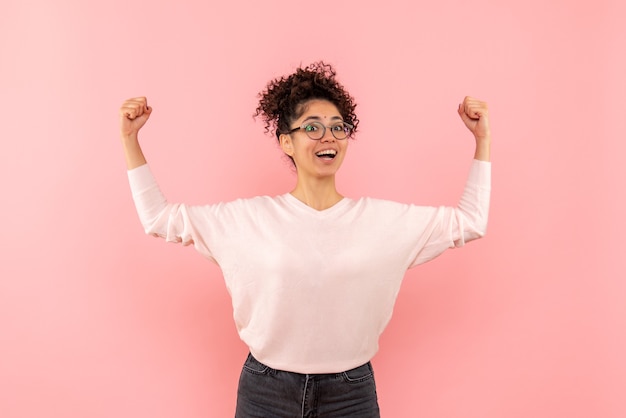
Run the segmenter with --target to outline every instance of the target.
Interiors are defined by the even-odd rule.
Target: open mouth
[[[329,160],[331,160],[335,158],[337,154],[337,151],[333,150],[324,150],[317,153],[316,152],[316,156],[322,159]]]

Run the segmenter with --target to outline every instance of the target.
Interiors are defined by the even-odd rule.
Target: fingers
[[[152,108],[148,106],[147,99],[146,97],[137,97],[126,100],[122,105],[120,109],[120,116],[124,117],[128,119],[133,120],[145,114],[147,116],[152,112]]]
[[[471,97],[466,96],[461,104],[459,104],[458,112],[463,119],[468,118],[473,120],[477,120],[484,116],[488,116],[488,108],[487,103]]]
[[[471,119],[476,120],[480,119],[483,116],[487,116],[489,112],[489,108],[487,107],[487,103],[479,100],[472,97],[466,96],[461,104],[459,104],[459,114],[463,117],[464,115]]]
[[[489,115],[487,103],[468,96],[464,98],[463,102],[459,104],[458,111],[459,115],[467,128],[472,132],[476,139],[482,141],[490,138],[490,130]]]

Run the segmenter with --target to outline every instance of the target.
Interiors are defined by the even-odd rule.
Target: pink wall
[[[0,414],[3,418],[226,417],[233,415],[238,375],[246,350],[234,331],[229,300],[218,269],[189,249],[144,236],[131,203],[118,136],[117,110],[123,98],[146,94],[155,110],[143,136],[146,154],[169,199],[197,203],[288,191],[295,179],[273,142],[251,118],[257,94],[269,79],[320,57],[335,64],[341,79],[358,100],[362,128],[339,177],[342,192],[350,196],[366,195],[422,204],[455,204],[472,156],[472,142],[454,111],[464,95],[474,95],[490,102],[494,137],[494,192],[488,237],[408,273],[392,320],[375,361],[383,416],[394,418],[624,417],[626,380],[626,302],[624,155],[626,10],[621,0],[504,2],[495,0],[426,2],[294,1],[230,2],[114,0],[91,3],[75,0],[4,0],[0,17],[0,118],[3,251],[0,271]]]

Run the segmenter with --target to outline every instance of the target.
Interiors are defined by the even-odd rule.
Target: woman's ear
[[[279,138],[280,142],[281,150],[282,148],[283,152],[289,156],[293,156],[293,145],[292,140],[290,135],[285,134],[281,134]]]

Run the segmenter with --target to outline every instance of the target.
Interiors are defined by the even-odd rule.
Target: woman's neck
[[[334,178],[328,178],[326,179],[313,179],[306,181],[299,179],[294,190],[290,191],[292,195],[310,207],[317,210],[324,210],[330,208],[343,199],[343,196],[336,190]]]

